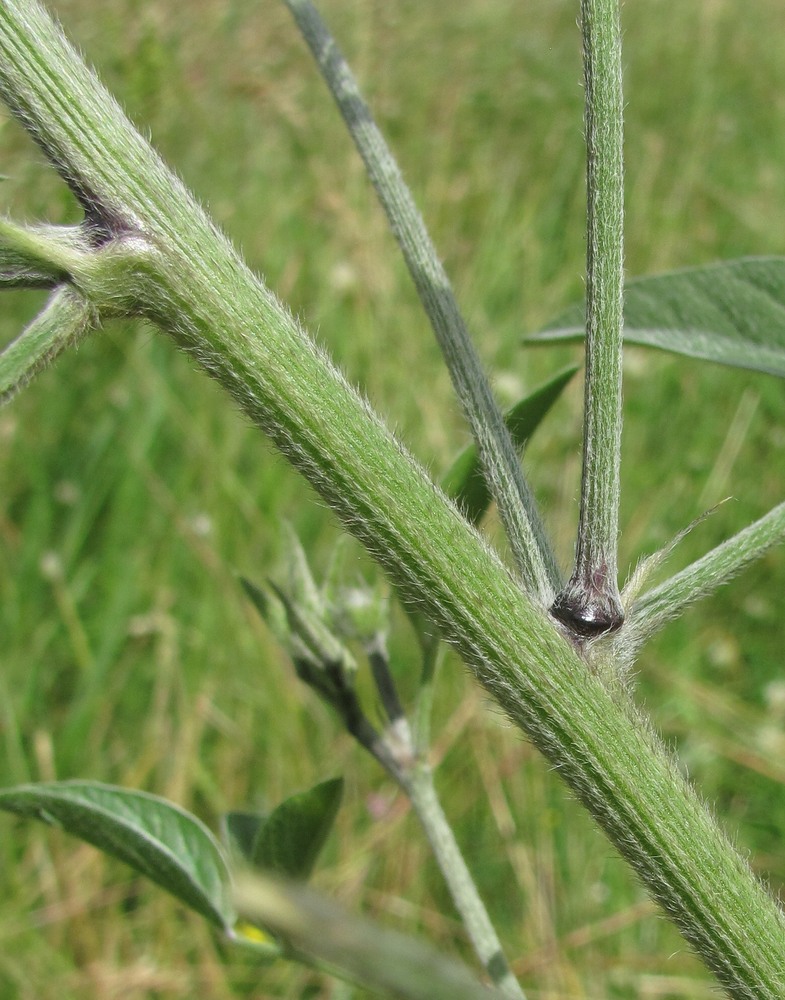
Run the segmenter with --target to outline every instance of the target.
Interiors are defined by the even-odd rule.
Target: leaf
[[[432,946],[374,923],[367,915],[356,915],[344,910],[308,887],[255,874],[241,873],[236,882],[234,894],[239,911],[252,925],[269,927],[296,952],[339,973],[349,981],[365,987],[372,995],[394,997],[400,1000],[503,1000],[511,995],[480,984],[465,967]]]
[[[271,613],[271,604],[269,594],[248,578],[240,577],[240,582],[246,594],[254,605],[256,609],[263,619],[268,623]]]
[[[727,502],[727,498],[711,508],[702,513],[682,529],[657,551],[641,559],[625,583],[621,593],[622,602],[626,614],[634,604],[641,592],[654,574],[668,559],[680,542],[697,527],[714,513],[722,504]]]
[[[244,811],[230,811],[223,816],[223,824],[224,840],[232,856],[246,863],[252,860],[255,841],[260,828],[265,819],[265,814],[261,813]]]
[[[478,452],[475,444],[471,444],[460,453],[442,480],[442,488],[458,503],[467,519],[476,524],[480,521],[490,504],[491,496],[484,477]],[[578,366],[572,366],[555,376],[528,396],[517,403],[505,413],[505,420],[514,442],[519,449],[523,448],[577,370]]]
[[[224,930],[230,932],[236,919],[230,897],[230,877],[222,852],[209,830],[195,817],[164,799],[145,793],[93,782],[67,781],[18,786],[0,791],[0,808],[25,817],[35,818],[57,826],[129,865]]]
[[[626,342],[665,350],[687,356],[785,377],[785,258],[779,257],[747,258],[632,280],[625,286],[624,333]],[[576,306],[562,314],[544,330],[525,339],[527,345],[581,340],[584,334],[583,306]]]
[[[310,876],[318,856],[331,829],[340,804],[343,790],[343,778],[337,778],[320,783],[309,790],[292,796],[280,803],[260,825],[250,859],[255,867],[294,879],[305,880]]]

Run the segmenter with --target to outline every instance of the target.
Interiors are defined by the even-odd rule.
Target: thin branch
[[[508,997],[525,1000],[525,994],[510,968],[499,940],[438,797],[430,768],[422,762],[414,766],[408,777],[408,792],[414,809],[420,820],[440,869],[448,885],[452,897],[477,954],[493,983]]]
[[[10,399],[64,350],[76,344],[96,325],[95,309],[74,289],[66,284],[54,291],[42,311],[31,322],[21,334],[0,353],[0,405]]]
[[[358,84],[324,21],[310,0],[286,0],[346,123],[390,223],[451,374],[452,380],[479,450],[488,480],[525,587],[546,608],[560,585],[560,575],[532,493],[526,481],[512,441],[462,317],[447,276],[397,164],[359,90]]]
[[[617,584],[617,548],[620,483],[623,271],[623,112],[620,26],[618,0],[581,0],[581,18],[584,53],[587,156],[588,230],[587,263],[586,351],[583,458],[579,528],[575,567],[572,577],[551,611],[577,637],[593,637],[619,628],[624,618]]]
[[[250,420],[264,430],[348,528],[382,564],[407,601],[436,624],[493,698],[528,736],[595,819],[730,995],[745,1000],[781,1000],[785,993],[785,917],[675,765],[672,758],[627,700],[616,699],[515,582],[496,556],[293,319],[291,315],[246,266],[187,191],[126,118],[36,0],[4,0],[0,5],[0,94],[85,200],[96,199],[90,210],[113,229],[132,225],[154,249],[142,271],[118,268],[110,285],[120,306],[155,321],[230,394]]]
[[[728,581],[775,545],[785,541],[785,501],[761,518],[634,602],[628,613],[628,618],[617,639],[621,648],[636,650],[668,621],[680,615],[688,605],[707,595]]]
[[[344,591],[344,599],[334,597],[329,617],[297,536],[290,531],[289,558],[290,593],[270,582],[265,590],[243,579],[243,585],[252,602],[292,658],[298,677],[338,713],[348,733],[379,763],[411,800],[477,956],[494,983],[512,1000],[526,1000],[508,964],[488,914],[439,801],[424,753],[420,754],[394,682],[385,641],[385,630],[368,610],[374,604],[359,600],[356,591]],[[335,620],[349,626],[349,633],[360,641],[370,664],[373,679],[388,721],[379,732],[365,715],[355,688],[356,665],[343,645],[346,634],[341,625],[334,631]],[[439,644],[433,639],[427,646],[423,678],[430,693],[433,667]],[[374,627],[367,633],[359,624],[370,621]]]
[[[497,934],[438,797],[431,770],[424,757],[419,754],[408,720],[404,714],[390,669],[388,657],[382,643],[376,642],[366,650],[371,666],[375,683],[390,722],[376,745],[363,744],[394,778],[408,797],[424,831],[476,954],[494,984],[511,1000],[525,1000],[525,996],[507,961]],[[424,667],[426,689],[430,692],[435,659],[426,656]],[[438,655],[438,643],[431,644],[433,658]],[[417,735],[421,739],[428,734],[421,731]]]

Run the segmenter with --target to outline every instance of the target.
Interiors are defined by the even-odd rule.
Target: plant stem
[[[388,715],[389,723],[377,744],[382,754],[366,746],[406,793],[430,843],[433,854],[476,953],[492,982],[514,1000],[525,1000],[525,994],[510,968],[495,930],[437,795],[432,771],[427,762],[422,741],[427,735],[428,720],[415,736],[401,708],[386,654],[377,649],[372,659],[369,653],[376,687]],[[421,686],[420,699],[426,690],[426,707],[418,698],[417,719],[422,723],[419,713],[430,708],[432,673],[439,646],[434,640],[427,651],[423,672],[427,675],[425,689]]]
[[[773,546],[785,540],[785,503],[781,503],[761,518],[634,602],[619,638],[622,648],[632,645],[636,649],[668,621],[682,613],[686,606],[706,595],[725,583]]]
[[[617,583],[617,552],[622,412],[623,199],[623,111],[620,26],[618,0],[580,0],[584,58],[587,158],[587,204],[588,208],[587,259],[586,352],[583,457],[579,527],[575,569],[570,580],[553,605],[552,613],[578,637],[591,637],[620,628],[624,616]]]
[[[468,420],[524,586],[544,608],[549,606],[560,584],[560,574],[533,495],[525,479],[515,447],[470,338],[448,278],[418,210],[393,155],[377,127],[355,79],[326,24],[310,0],[285,0],[297,23],[338,106],[389,221],[445,359],[458,397]]]
[[[130,230],[138,259],[99,257],[94,268],[74,277],[80,291],[98,308],[138,310],[163,328],[227,390],[253,422],[263,429],[381,564],[408,600],[435,623],[515,724],[522,728],[597,821],[732,997],[748,1000],[781,1000],[785,993],[785,917],[719,828],[663,747],[626,699],[616,700],[542,611],[521,590],[496,555],[448,501],[266,287],[262,285],[130,123],[35,0],[5,0],[0,6],[0,93],[80,197],[91,226],[104,226],[109,242],[124,243]]]
[[[435,788],[431,768],[422,762],[415,765],[408,776],[407,789],[413,807],[422,825],[440,869],[448,885],[451,895],[476,952],[493,983],[509,997],[525,1000],[524,993],[508,964],[493,926],[442,807]]]
[[[7,401],[64,350],[78,343],[94,327],[96,316],[93,306],[69,286],[64,285],[53,292],[44,308],[19,336],[0,353],[0,404]]]

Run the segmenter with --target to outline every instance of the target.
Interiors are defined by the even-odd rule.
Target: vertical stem
[[[590,637],[618,628],[624,619],[617,583],[617,554],[620,450],[622,417],[621,408],[623,296],[623,112],[620,22],[618,0],[581,0],[581,24],[583,39],[586,104],[588,240],[587,253],[586,360],[583,459],[579,530],[575,568],[569,583],[557,598],[551,612],[577,636]]]

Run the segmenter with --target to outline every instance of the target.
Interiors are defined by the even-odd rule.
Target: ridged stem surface
[[[781,1000],[785,995],[785,919],[656,739],[625,698],[616,699],[588,669],[556,627],[521,590],[500,561],[250,270],[136,131],[34,0],[5,0],[0,7],[0,92],[82,199],[91,228],[107,237],[95,264],[73,275],[73,282],[98,311],[143,311],[222,384],[249,417],[264,429],[348,527],[378,559],[405,595],[432,619],[516,725],[520,726],[589,811],[732,996],[749,1000]],[[136,248],[135,253],[104,253],[115,241]]]

